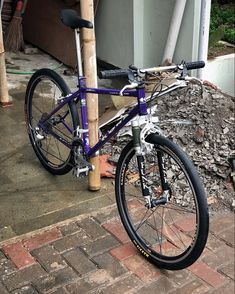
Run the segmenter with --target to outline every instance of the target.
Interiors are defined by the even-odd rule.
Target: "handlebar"
[[[205,67],[205,62],[203,61],[197,61],[195,62],[191,62],[185,63],[187,70],[190,70],[197,69]]]
[[[128,73],[131,71],[127,69],[115,69],[113,70],[108,70],[100,71],[98,75],[100,79],[108,79],[124,77],[128,77]]]
[[[130,69],[120,69],[108,70],[100,71],[98,75],[100,79],[105,79],[122,78],[122,77],[126,78],[134,75],[132,74],[135,73],[143,74],[147,73],[151,73],[156,72],[154,73],[161,72],[170,71],[181,70],[181,71],[185,69],[190,70],[202,68],[206,65],[204,61],[196,61],[194,62],[182,62],[181,64],[166,66],[162,66],[149,68],[143,69],[138,69],[134,66],[130,66]]]

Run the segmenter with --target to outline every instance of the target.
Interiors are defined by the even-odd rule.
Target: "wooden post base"
[[[2,108],[6,108],[11,106],[14,104],[11,102],[1,102],[0,100],[0,105]]]
[[[7,107],[11,101],[9,101],[8,91],[7,82],[6,70],[5,61],[5,53],[3,43],[2,28],[1,13],[0,15],[0,101],[3,107]]]
[[[91,191],[99,191],[101,187],[100,178],[100,172],[99,161],[99,157],[97,156],[90,159],[90,163],[95,166],[95,171],[90,172],[88,180],[89,180],[89,184],[88,189]]]

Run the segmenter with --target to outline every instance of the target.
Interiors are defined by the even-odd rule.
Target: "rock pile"
[[[217,90],[207,86],[203,86],[203,94],[199,85],[193,85],[189,87],[182,89],[163,97],[158,98],[158,110],[157,114],[159,117],[161,127],[166,135],[182,147],[194,162],[203,180],[206,190],[208,198],[208,202],[215,210],[222,203],[231,208],[233,204],[234,191],[231,178],[231,166],[230,159],[235,156],[235,131],[234,98],[224,94]]]

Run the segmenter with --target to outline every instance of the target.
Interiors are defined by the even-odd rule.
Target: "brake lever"
[[[119,94],[121,96],[123,96],[123,92],[128,89],[133,89],[138,87],[139,86],[138,82],[131,82],[131,84],[127,85],[124,86],[121,90]]]

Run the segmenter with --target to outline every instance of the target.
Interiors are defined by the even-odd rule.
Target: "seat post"
[[[83,71],[82,62],[81,53],[80,36],[80,31],[79,29],[75,29],[75,37],[76,47],[77,57],[78,73],[79,76],[83,76]]]

